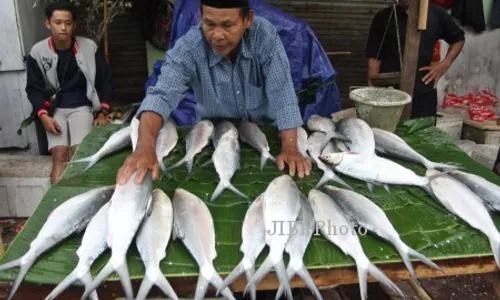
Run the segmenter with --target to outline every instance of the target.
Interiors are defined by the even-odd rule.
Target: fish
[[[308,139],[308,135],[304,128],[302,127],[298,127],[297,130],[297,148],[300,153],[306,158],[310,158],[307,152],[308,148],[308,144],[307,143]]]
[[[366,197],[353,191],[341,189],[331,186],[326,186],[324,192],[331,197],[354,222],[374,233],[391,243],[396,249],[400,255],[410,274],[413,279],[418,282],[414,269],[410,260],[410,256],[417,258],[424,263],[442,273],[442,269],[429,259],[423,255],[411,248],[402,241],[398,233],[391,223],[382,209]]]
[[[330,180],[338,183],[347,188],[352,189],[352,187],[339,177],[335,173],[332,169],[323,163],[323,161],[319,159],[320,155],[320,146],[326,135],[322,132],[314,132],[309,138],[307,142],[308,146],[308,151],[310,155],[316,164],[318,168],[324,172],[324,174],[318,182],[314,188],[318,188]],[[328,143],[324,150],[331,150],[329,149],[332,145],[332,143]]]
[[[445,174],[436,178],[430,182],[431,189],[436,199],[449,211],[460,218],[474,228],[486,235],[489,240],[496,264],[500,267],[500,235],[487,209],[483,203],[483,200],[463,183],[449,175]],[[432,176],[441,172],[434,170],[428,170],[425,174]]]
[[[185,163],[186,163],[188,174],[192,173],[192,169],[194,156],[201,152],[208,144],[210,140],[213,133],[214,127],[213,123],[208,120],[204,120],[197,123],[191,130],[188,134],[186,138],[186,153],[184,157],[179,161],[173,165],[166,169],[168,170],[166,171],[176,168]]]
[[[139,185],[134,182],[137,175],[137,170],[129,179],[127,183],[117,186],[114,193],[111,198],[110,203],[111,203],[108,215],[108,228],[107,243],[109,248],[111,248],[111,257],[107,264],[103,267],[90,286],[85,291],[81,299],[86,299],[90,293],[96,289],[102,282],[114,272],[118,274],[127,299],[133,299],[133,292],[127,264],[126,255],[130,245],[148,211],[150,210],[152,197],[152,172],[148,171]]]
[[[156,153],[160,169],[165,173],[167,169],[164,163],[163,159],[168,156],[175,147],[178,141],[178,135],[176,126],[172,121],[167,120],[164,124],[159,133],[157,138],[156,145]]]
[[[131,126],[126,126],[111,135],[102,147],[94,154],[90,156],[80,159],[70,161],[68,164],[79,163],[87,163],[86,167],[80,172],[83,173],[90,169],[94,165],[100,160],[104,157],[108,155],[122,150],[130,146],[132,142],[130,134],[132,130]]]
[[[433,162],[429,160],[422,155],[417,152],[411,147],[401,138],[395,134],[381,129],[376,128],[372,128],[375,139],[376,151],[383,155],[389,155],[394,157],[423,165],[428,169],[457,169],[460,167],[447,164]]]
[[[350,152],[354,152],[362,154],[375,154],[375,141],[373,132],[369,125],[364,121],[360,119],[356,118],[347,118],[341,120],[336,124],[338,132],[344,136],[350,141],[346,143],[348,148]]]
[[[212,139],[214,147],[215,149],[217,146],[219,141],[225,133],[229,132],[234,135],[238,136],[238,131],[235,125],[229,121],[225,120],[215,126]]]
[[[104,204],[88,224],[84,233],[81,244],[76,253],[79,259],[78,263],[74,270],[54,288],[54,289],[44,300],[48,300],[54,299],[72,284],[77,281],[81,282],[86,288],[91,284],[93,280],[90,269],[94,261],[108,248],[106,241],[108,229],[107,221],[110,204],[109,202]],[[90,296],[91,299],[96,300],[98,299],[96,291],[94,291]]]
[[[260,194],[252,203],[246,212],[242,227],[242,243],[239,250],[244,254],[243,258],[225,279],[217,292],[217,296],[221,289],[225,288],[241,275],[245,271],[247,281],[250,281],[255,273],[255,262],[257,258],[262,251],[266,244],[265,239],[265,228],[263,216],[263,194]],[[256,285],[249,286],[250,296],[252,300],[256,300]]]
[[[453,171],[448,174],[463,183],[483,200],[483,202],[489,210],[500,212],[500,187],[493,183],[480,176],[473,174],[461,171]]]
[[[344,141],[350,141],[344,136],[336,131],[336,126],[332,119],[313,114],[307,121],[307,126],[310,131],[321,132],[325,133],[325,138],[321,144],[321,149],[323,149],[329,141],[333,138],[338,139]]]
[[[174,220],[173,239],[180,239],[189,251],[199,266],[200,270],[194,300],[203,299],[210,283],[219,289],[224,282],[213,266],[213,261],[217,255],[215,247],[215,233],[213,220],[210,212],[204,202],[195,195],[181,188],[176,188],[172,202],[173,202]],[[227,287],[221,290],[221,294],[228,299],[235,299],[231,291]]]
[[[155,189],[152,193],[151,214],[145,218],[137,233],[136,242],[137,248],[146,268],[144,278],[140,286],[136,299],[146,299],[147,296],[153,284],[157,286],[171,299],[177,300],[178,298],[172,287],[162,273],[160,267],[160,263],[166,256],[166,249],[171,236],[173,225],[173,209],[171,199],[160,189]]]
[[[29,250],[21,257],[0,266],[0,272],[16,267],[20,267],[19,272],[14,281],[7,299],[12,299],[27,273],[38,258],[44,253],[71,235],[83,231],[94,216],[104,204],[108,202],[114,190],[114,186],[105,186],[103,187],[95,188],[70,198],[55,208],[50,214],[34,240],[30,244]]]
[[[230,181],[235,172],[240,168],[240,145],[239,145],[237,133],[231,132],[227,132],[221,137],[213,154],[212,157],[216,171],[219,177],[219,182],[210,200],[213,201],[219,197],[226,188],[229,189],[242,198],[249,199],[246,195],[237,189]]]
[[[240,122],[238,128],[239,136],[241,141],[249,145],[257,150],[261,154],[260,165],[260,170],[262,171],[268,159],[275,163],[277,162],[274,156],[270,154],[270,148],[267,140],[265,135],[259,128],[256,124],[245,120]]]
[[[136,147],[138,142],[139,130],[140,121],[135,117],[134,116],[130,123],[130,129],[131,127],[130,135],[132,146],[132,151],[135,151]]]
[[[269,254],[251,279],[248,283],[244,291],[244,296],[250,287],[258,284],[262,279],[273,267],[281,284],[282,284],[288,298],[293,299],[292,294],[283,260],[283,255],[287,242],[291,235],[292,226],[298,216],[300,209],[300,193],[295,183],[289,175],[285,174],[272,180],[264,192],[263,214],[266,231],[265,237],[266,243],[269,247]],[[277,224],[280,224],[278,233],[277,227]]]
[[[301,209],[290,238],[287,243],[285,250],[290,255],[290,260],[287,269],[287,276],[289,281],[297,274],[302,278],[315,297],[320,300],[323,299],[304,263],[303,258],[313,233],[316,227],[315,225],[314,214],[310,203],[306,196],[301,193],[300,195]],[[275,299],[280,299],[283,292],[283,285],[280,285],[277,293]]]
[[[339,172],[346,175],[366,182],[370,191],[373,192],[373,185],[383,185],[387,192],[390,192],[389,185],[409,185],[418,186],[430,193],[429,182],[435,176],[429,177],[419,176],[411,170],[387,159],[371,154],[361,154],[344,152],[342,153],[321,154],[320,159],[334,165],[334,169]]]
[[[329,241],[341,249],[347,255],[351,256],[354,260],[356,264],[360,289],[361,299],[367,299],[367,275],[369,273],[381,283],[399,295],[404,299],[404,295],[398,287],[381,271],[371,262],[364,252],[357,234],[355,230],[343,211],[328,195],[316,189],[311,189],[308,195],[308,200],[310,201],[315,219],[318,224],[317,226],[321,234]],[[337,234],[342,230],[346,234]],[[332,229],[335,230],[332,234]]]

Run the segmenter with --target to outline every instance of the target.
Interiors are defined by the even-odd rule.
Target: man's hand
[[[116,180],[116,183],[120,185],[127,183],[130,178],[135,171],[138,171],[135,180],[136,185],[141,183],[147,171],[152,171],[153,181],[157,180],[159,176],[159,166],[156,154],[155,149],[138,149],[127,157],[122,167],[119,169]]]
[[[439,80],[445,73],[449,68],[452,65],[446,61],[442,61],[440,62],[430,66],[420,68],[419,71],[429,71],[423,78],[422,80],[426,85],[434,81],[434,88],[436,88]]]
[[[309,176],[311,171],[312,167],[311,161],[304,157],[299,151],[295,150],[283,150],[276,158],[276,162],[279,170],[284,170],[285,162],[289,167],[289,175],[293,177],[295,174],[296,170],[300,178],[304,178],[304,175]]]
[[[94,121],[94,125],[97,126],[101,126],[108,125],[109,123],[109,122],[105,115],[101,113],[99,113],[97,117]]]
[[[46,131],[53,134],[60,135],[61,133],[61,129],[59,125],[56,121],[56,120],[46,114],[45,114],[41,116],[40,120]]]

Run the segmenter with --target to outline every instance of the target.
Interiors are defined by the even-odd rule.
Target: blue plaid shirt
[[[151,111],[159,113],[165,121],[183,98],[186,91],[191,87],[197,100],[196,111],[197,119],[245,119],[258,123],[271,123],[276,125],[279,130],[295,128],[303,124],[291,76],[289,61],[281,41],[274,26],[262,17],[255,16],[253,24],[244,35],[241,42],[240,52],[234,64],[225,57],[215,53],[204,38],[200,25],[195,26],[176,42],[175,46],[167,52],[166,59],[156,84],[149,87],[137,115],[144,111]]]

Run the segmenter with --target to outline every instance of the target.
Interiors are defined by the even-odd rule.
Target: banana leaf
[[[371,199],[383,209],[402,238],[408,245],[434,260],[484,256],[491,256],[490,246],[485,236],[448,212],[419,187],[392,187],[390,194],[379,186],[372,195],[363,182],[341,175],[355,190]],[[249,202],[226,190],[213,204],[209,199],[219,181],[213,166],[199,168],[212,155],[213,147],[211,143],[204,151],[195,157],[193,173],[188,176],[185,167],[181,167],[163,176],[154,184],[154,188],[162,188],[171,198],[176,187],[181,187],[195,194],[205,201],[213,217],[215,226],[217,257],[213,263],[221,275],[230,272],[243,256],[239,251],[241,240],[241,227]],[[36,209],[3,257],[0,264],[13,260],[24,254],[51,211],[68,198],[98,186],[113,184],[118,171],[131,149],[106,157],[85,173],[81,174],[84,164],[73,164],[68,166],[60,182],[49,189]],[[450,137],[433,126],[433,119],[408,120],[400,125],[396,133],[409,143],[413,148],[433,161],[459,164],[467,171],[480,175],[500,186],[500,178],[486,168],[475,162],[459,149]],[[27,282],[46,284],[57,284],[76,266],[77,258],[75,252],[80,244],[82,233],[71,237],[40,257],[26,277]],[[270,181],[282,173],[269,160],[262,173],[259,168],[259,153],[243,143],[241,149],[241,167],[232,180],[236,187],[253,199],[265,190]],[[316,233],[311,240],[304,261],[309,269],[331,268],[354,265],[354,261],[320,235]],[[198,266],[180,240],[169,242],[166,256],[161,266],[163,273],[168,277],[198,276]],[[361,235],[362,246],[370,259],[375,263],[402,262],[399,256],[391,245],[376,237],[369,235]],[[124,125],[110,125],[105,127],[95,127],[79,147],[74,159],[82,158],[96,152],[105,142],[109,136]],[[141,279],[144,274],[144,267],[133,242],[128,253],[129,270],[132,278]],[[171,155],[165,159],[166,166],[171,165],[185,154],[185,136],[190,128],[179,128],[179,142]],[[322,172],[315,169],[310,177],[295,180],[300,190],[307,195],[321,177]],[[280,147],[278,133],[274,127],[262,127],[270,143],[271,154],[278,154]],[[94,277],[107,261],[110,255],[109,250],[94,263],[92,270]],[[416,164],[394,160],[422,175],[426,168]],[[0,280],[14,280],[17,268],[0,273]],[[267,248],[259,257],[257,265],[261,264],[267,253]],[[494,216],[495,224],[500,225],[500,218]],[[115,275],[107,280],[118,280]]]

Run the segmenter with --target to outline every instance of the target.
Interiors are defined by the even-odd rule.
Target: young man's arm
[[[373,19],[371,25],[367,41],[366,50],[366,55],[368,59],[368,71],[367,82],[368,86],[373,86],[371,79],[373,76],[379,74],[382,61],[381,61],[380,57],[381,45],[385,28],[384,23],[382,22],[380,14],[377,14]]]

